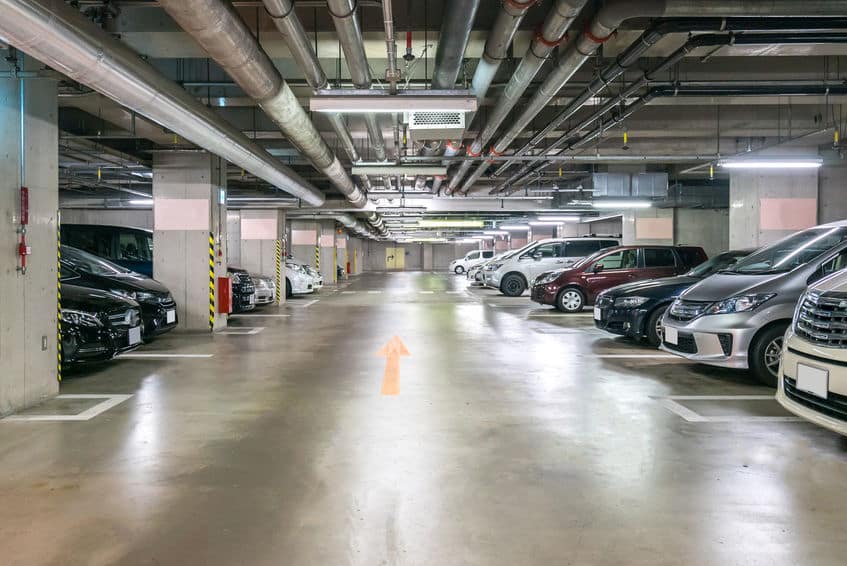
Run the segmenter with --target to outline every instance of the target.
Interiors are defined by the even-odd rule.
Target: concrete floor
[[[590,315],[567,316],[487,290],[467,289],[464,279],[439,273],[366,274],[346,286],[260,312],[287,316],[234,318],[232,327],[265,327],[253,335],[169,335],[143,349],[144,353],[213,355],[207,358],[125,359],[64,381],[62,394],[127,394],[133,397],[85,422],[0,422],[0,560],[4,565],[83,564],[343,565],[413,564],[442,565],[632,565],[824,565],[844,564],[847,547],[847,443],[832,433],[787,418],[773,401],[756,399],[678,400],[697,415],[724,417],[724,422],[689,422],[666,406],[665,396],[773,395],[743,374],[694,366],[594,330]],[[400,360],[400,395],[380,395],[385,360],[375,353],[396,334],[412,354]],[[77,413],[89,400],[54,401],[28,414]]]

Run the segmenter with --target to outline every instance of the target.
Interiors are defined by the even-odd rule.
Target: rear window
[[[564,255],[567,257],[586,257],[601,249],[600,241],[594,240],[587,240],[583,241],[568,241],[566,245],[566,251]]]
[[[708,259],[705,253],[702,249],[693,247],[678,247],[677,252],[685,267],[693,267],[702,263]]]
[[[482,253],[482,257],[485,258],[492,258],[494,254],[494,252],[492,251],[483,251]]]
[[[644,264],[646,268],[665,267],[675,267],[675,258],[673,253],[670,249],[654,248],[646,248],[643,250],[644,254]]]
[[[598,246],[602,249],[617,246],[621,244],[616,240],[601,240],[600,242],[600,246]]]

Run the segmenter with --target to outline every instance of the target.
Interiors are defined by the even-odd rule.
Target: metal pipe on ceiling
[[[175,83],[164,77],[128,47],[88,21],[77,11],[60,0],[0,0],[0,33],[9,43],[73,79],[98,91],[209,151],[218,155],[311,205],[318,206],[324,203],[324,195],[274,158],[263,149],[194,98]]]
[[[246,94],[255,100],[262,109],[290,140],[329,180],[355,207],[363,207],[367,201],[366,196],[353,182],[338,159],[326,143],[290,88],[231,3],[220,0],[160,0],[159,4],[236,82]]]
[[[469,155],[481,155],[485,145],[494,135],[499,127],[514,107],[555,48],[564,40],[566,32],[586,4],[587,0],[556,0],[555,5],[548,14],[539,31],[534,38],[485,123],[468,149]],[[451,176],[447,192],[449,194],[456,190],[471,166],[470,162],[462,164],[458,170]]]

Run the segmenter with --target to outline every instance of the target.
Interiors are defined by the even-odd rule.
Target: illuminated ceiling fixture
[[[551,222],[555,223],[570,222],[579,222],[580,217],[571,215],[567,216],[553,216],[555,215],[548,216],[539,216],[538,219],[539,222]]]
[[[652,203],[648,201],[627,201],[620,200],[616,201],[601,201],[593,202],[592,206],[597,209],[643,209],[652,207]]]
[[[501,225],[497,227],[502,230],[511,231],[528,231],[530,227],[527,225]]]
[[[530,221],[529,224],[531,226],[556,226],[560,225],[564,222],[562,221],[539,220],[534,221]]]
[[[491,236],[506,235],[510,234],[509,233],[509,232],[505,230],[484,230],[483,234]]]
[[[730,169],[814,169],[821,167],[823,160],[817,157],[805,158],[779,157],[781,158],[733,159],[722,160],[717,163],[721,168]]]
[[[483,228],[485,224],[484,220],[461,219],[451,219],[423,219],[419,220],[418,227],[435,228]]]
[[[153,199],[151,198],[149,199],[132,199],[128,201],[129,204],[135,206],[152,206],[153,204]]]
[[[364,90],[321,90],[309,99],[310,111],[336,113],[398,113],[409,112],[411,108],[416,112],[473,112],[477,110],[478,104],[476,97],[468,90],[432,90],[426,91],[418,90],[402,91],[393,95],[386,91]]]

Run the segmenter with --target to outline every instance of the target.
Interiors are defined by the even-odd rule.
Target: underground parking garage
[[[91,1],[0,0],[0,231],[0,550],[3,564],[709,564],[842,564],[847,540],[843,527],[847,480],[847,200],[843,106],[847,99],[847,1],[437,0]]]

